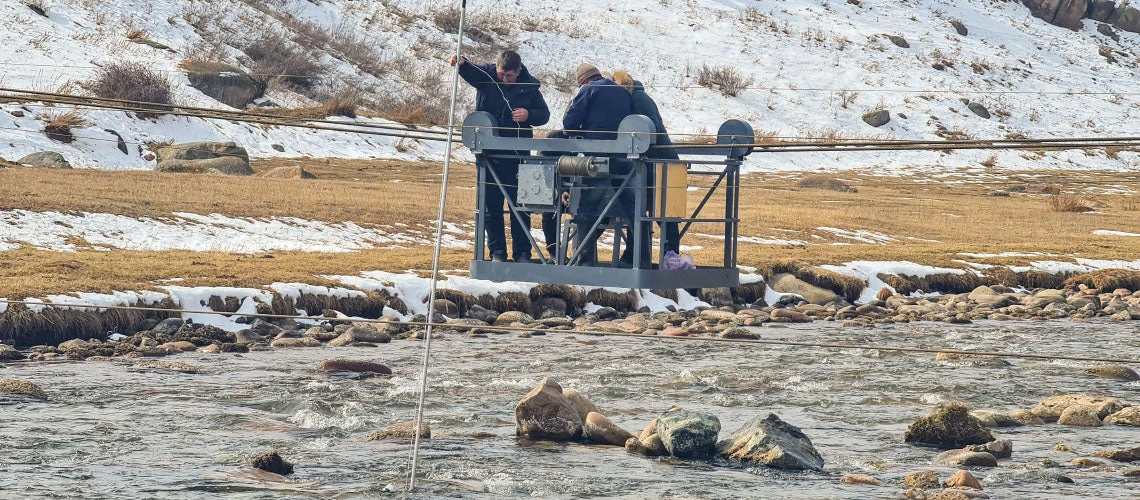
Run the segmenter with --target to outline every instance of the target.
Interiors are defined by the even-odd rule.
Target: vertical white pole
[[[459,26],[457,36],[456,61],[453,77],[448,121],[446,147],[437,220],[431,279],[429,288],[428,303],[429,307],[428,322],[425,333],[415,425],[415,433],[410,470],[407,485],[407,492],[415,489],[425,400],[428,384],[428,371],[433,325],[435,318],[434,301],[435,301],[441,254],[441,244],[445,211],[455,125],[455,108],[456,108],[463,41],[463,33],[465,25],[466,0],[461,0]]]

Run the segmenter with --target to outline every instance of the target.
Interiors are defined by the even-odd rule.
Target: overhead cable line
[[[1005,95],[1058,95],[1081,96],[1125,96],[1140,95],[1139,91],[1127,90],[1112,91],[1108,90],[1069,89],[1063,90],[1023,90],[926,88],[896,87],[822,87],[770,86],[747,85],[735,88],[742,90],[752,90],[772,92],[855,93],[894,93],[917,94],[982,94]],[[77,65],[26,63],[7,61],[0,61],[0,66],[44,68],[77,69],[101,69],[101,66],[93,65],[89,66]],[[327,76],[311,75],[298,75],[283,73],[270,73],[248,72],[245,75],[262,77],[318,80],[331,78]],[[643,88],[684,90],[701,89],[717,90],[707,85],[695,84],[643,84]],[[189,74],[193,71],[174,69],[153,69],[152,71],[166,73]],[[550,83],[537,83],[518,82],[512,85],[538,85],[552,87]],[[619,84],[602,84],[601,86],[625,87]]]

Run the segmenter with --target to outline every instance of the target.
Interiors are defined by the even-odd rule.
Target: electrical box
[[[532,163],[524,162],[519,165],[518,174],[518,187],[517,202],[520,206],[539,208],[545,208],[554,207],[557,201],[557,192],[555,188],[557,180],[557,166],[553,163]]]
[[[687,205],[687,197],[688,179],[687,164],[681,163],[673,163],[667,164],[657,163],[655,167],[655,194],[653,202],[653,209],[654,213],[661,211],[662,195],[665,194],[665,209],[663,214],[657,216],[685,218],[689,216]]]

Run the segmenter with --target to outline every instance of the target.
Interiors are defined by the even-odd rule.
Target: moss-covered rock
[[[981,421],[969,413],[969,408],[964,405],[955,403],[938,408],[933,412],[916,420],[908,429],[904,435],[904,442],[950,448],[955,448],[977,444],[984,444],[995,440],[992,433],[982,425]]]

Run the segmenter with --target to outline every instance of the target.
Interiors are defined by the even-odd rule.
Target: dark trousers
[[[504,259],[507,257],[504,215],[503,213],[506,199],[489,171],[486,177],[487,185],[484,192],[484,204],[482,208],[486,233],[486,243],[492,256],[498,255]],[[523,224],[508,211],[507,216],[511,218],[512,256],[516,259],[524,255],[529,257],[531,247],[528,235],[530,230],[530,215],[523,215]],[[490,165],[513,202],[517,200],[517,190],[518,160],[495,159]]]

